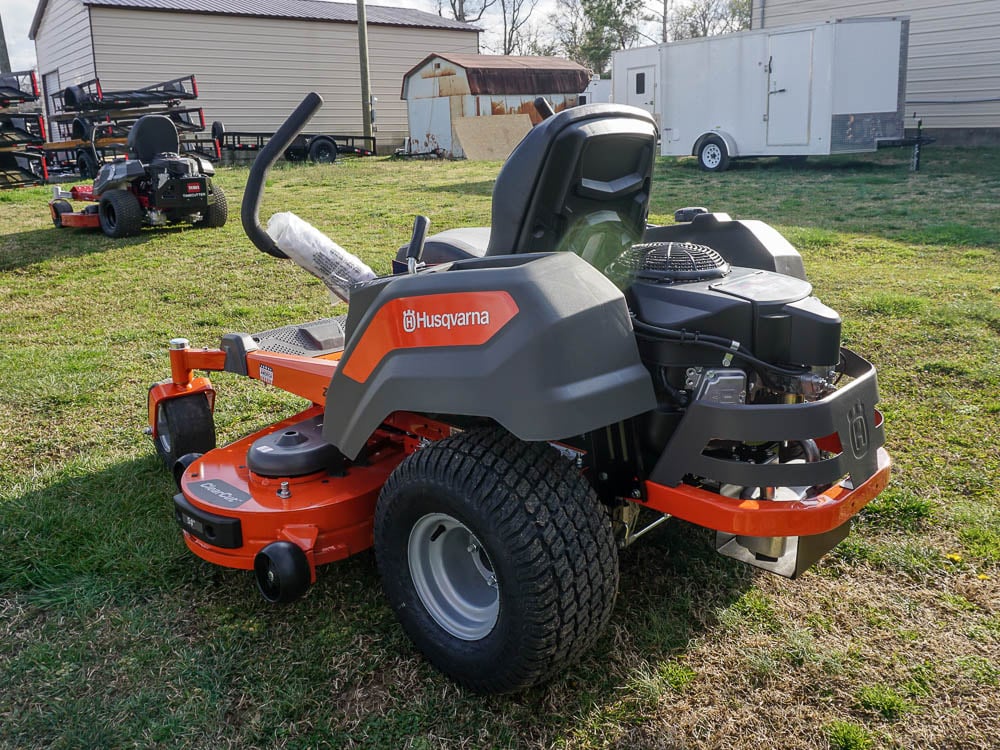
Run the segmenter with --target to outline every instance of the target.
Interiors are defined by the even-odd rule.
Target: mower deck
[[[354,464],[339,476],[324,470],[297,477],[267,477],[253,473],[247,465],[247,455],[252,445],[263,437],[284,430],[322,414],[322,407],[315,406],[222,448],[218,448],[191,464],[181,477],[181,492],[175,496],[175,515],[184,532],[184,541],[190,550],[207,561],[228,567],[252,570],[257,552],[276,540],[289,541],[301,547],[306,554],[313,582],[316,566],[346,558],[371,546],[375,501],[388,476],[406,455],[401,436],[381,430],[368,441],[366,461]]]

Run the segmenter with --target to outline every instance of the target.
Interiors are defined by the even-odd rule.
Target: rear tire
[[[64,213],[73,213],[73,207],[67,200],[59,199],[51,202],[53,223],[56,228],[62,228],[63,224],[61,218]]]
[[[545,443],[525,443],[500,430],[476,430],[448,438],[419,450],[400,464],[383,487],[376,509],[374,538],[376,558],[385,593],[407,634],[435,667],[457,682],[478,693],[500,693],[523,689],[550,679],[592,646],[610,619],[618,584],[617,553],[607,512],[577,468]]]
[[[730,159],[726,145],[722,138],[711,134],[705,138],[699,147],[697,155],[700,168],[705,171],[716,172],[724,171],[728,168]]]
[[[154,442],[158,454],[168,469],[174,472],[177,464],[185,455],[193,453],[204,454],[216,447],[216,439],[213,416],[206,393],[197,393],[167,400],[161,403],[158,409]]]
[[[201,219],[195,225],[204,228],[219,228],[226,224],[228,217],[228,206],[225,194],[222,188],[213,183],[211,187],[215,200],[205,211]]]
[[[134,235],[140,232],[143,222],[143,210],[137,197],[127,190],[116,189],[103,194],[100,199],[98,207],[99,220],[102,231],[110,238],[121,238]]]
[[[308,154],[309,160],[315,163],[332,163],[336,161],[338,153],[337,147],[335,142],[329,138],[325,137],[316,137],[309,143]]]

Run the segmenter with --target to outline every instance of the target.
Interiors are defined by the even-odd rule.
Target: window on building
[[[641,73],[637,73],[635,77],[635,94],[645,94],[645,72]]]

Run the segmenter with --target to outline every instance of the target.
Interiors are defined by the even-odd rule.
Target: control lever
[[[537,97],[533,103],[542,120],[548,119],[553,116],[555,112],[550,103],[543,97]]]
[[[425,242],[431,221],[425,216],[419,215],[415,217],[411,238],[406,255],[407,269],[410,274],[416,273],[417,268],[422,256]]]

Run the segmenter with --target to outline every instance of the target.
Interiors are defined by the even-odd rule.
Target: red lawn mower
[[[53,199],[49,204],[52,221],[57,228],[69,227],[100,228],[108,237],[119,238],[138,234],[144,225],[157,226],[169,223],[190,222],[199,227],[223,227],[227,221],[228,207],[223,190],[213,183],[214,168],[208,160],[192,155],[179,155],[180,143],[176,127],[171,119],[162,115],[146,115],[138,119],[127,135],[127,158],[120,158],[101,166],[92,186],[77,186],[66,192],[55,186]],[[91,202],[90,206],[75,212],[70,200]],[[92,146],[97,137],[98,125],[90,137]],[[100,162],[95,149],[93,156],[95,164]]]
[[[477,692],[494,693],[521,689],[549,679],[592,645],[610,618],[618,585],[617,551],[672,516],[716,530],[718,552],[784,576],[798,576],[847,535],[852,517],[888,484],[889,471],[874,367],[840,344],[840,317],[813,296],[797,251],[770,226],[694,209],[682,210],[671,227],[645,224],[658,130],[648,112],[618,105],[584,105],[553,115],[543,100],[535,104],[548,117],[525,137],[502,168],[494,188],[492,228],[454,229],[427,238],[427,220],[418,216],[411,239],[397,254],[394,276],[376,278],[316,230],[264,232],[257,218],[266,172],[323,102],[311,93],[263,150],[251,170],[242,208],[243,227],[258,249],[308,266],[350,302],[348,315],[251,334],[227,333],[217,349],[192,348],[185,338],[170,341],[171,378],[149,389],[149,432],[178,485],[173,508],[189,550],[210,563],[253,571],[261,594],[270,602],[290,602],[305,593],[320,566],[373,547],[386,596],[412,641],[440,671]],[[199,371],[228,372],[297,394],[310,402],[305,410],[231,444],[217,448],[212,416],[217,391]]]

